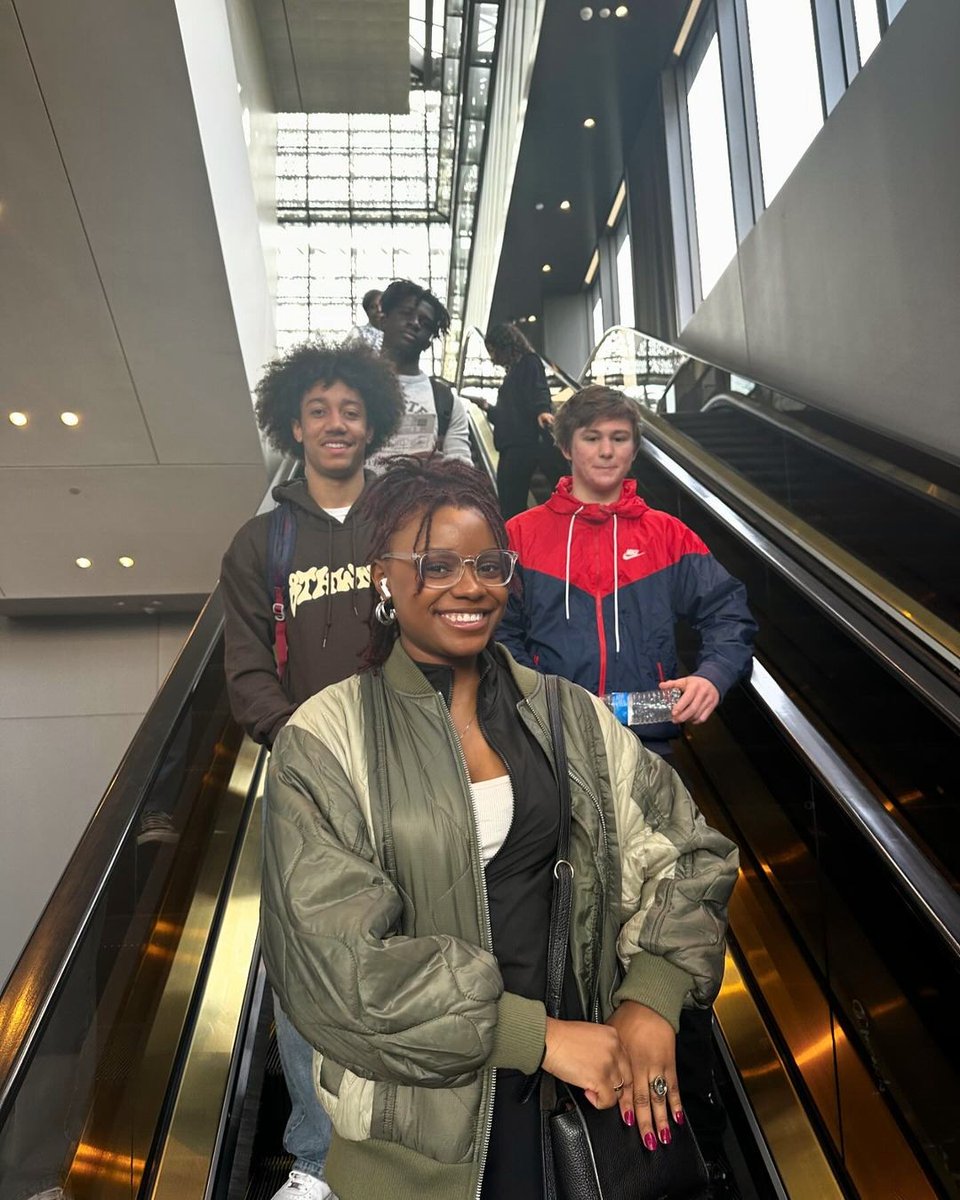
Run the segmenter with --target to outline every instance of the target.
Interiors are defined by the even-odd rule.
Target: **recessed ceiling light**
[[[592,117],[586,117],[583,122],[583,127],[589,129],[594,128],[596,124],[596,120]]]
[[[534,206],[536,211],[542,211],[544,208],[544,202],[537,202]]]
[[[22,412],[17,411],[9,413],[8,418],[11,424],[17,427],[22,427],[28,424],[28,415]]]
[[[608,18],[611,14],[611,10],[607,7],[603,7],[598,10],[598,16],[602,19]]]
[[[78,426],[80,422],[80,417],[75,413],[67,411],[60,413],[60,420],[65,426],[72,427]]]
[[[561,211],[568,211],[571,207],[570,201],[565,199],[561,201],[559,207]]]
[[[548,273],[552,270],[551,263],[544,263],[541,269],[543,273]]]
[[[625,18],[628,14],[629,10],[627,5],[619,5],[614,11],[616,18]]]
[[[77,566],[82,569],[88,569],[92,567],[93,563],[89,558],[81,556],[75,560]]]
[[[534,314],[532,314],[527,317],[527,321],[530,323],[535,323],[537,320],[537,316]]]
[[[135,560],[129,556],[123,555],[118,558],[119,565],[124,568],[132,568],[135,564]]]
[[[584,21],[589,21],[593,16],[593,9],[589,6],[583,6],[579,12],[580,18]]]

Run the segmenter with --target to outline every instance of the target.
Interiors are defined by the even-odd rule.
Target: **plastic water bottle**
[[[628,726],[638,726],[658,724],[672,721],[671,710],[680,699],[682,694],[680,688],[672,688],[665,691],[658,689],[639,692],[617,692],[601,695],[600,699],[606,704],[621,723]]]

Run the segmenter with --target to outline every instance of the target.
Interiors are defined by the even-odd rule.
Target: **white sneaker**
[[[292,1170],[283,1186],[275,1194],[272,1200],[337,1200],[335,1195],[324,1181],[304,1172]]]

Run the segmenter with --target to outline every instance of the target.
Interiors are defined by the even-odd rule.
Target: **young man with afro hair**
[[[363,464],[395,432],[405,406],[393,369],[366,346],[305,343],[270,362],[257,388],[256,417],[267,440],[280,453],[302,459],[303,474],[274,489],[273,498],[292,515],[294,528],[284,595],[287,662],[279,678],[275,640],[274,584],[268,577],[272,512],[257,515],[239,530],[222,560],[221,587],[225,616],[225,671],[233,715],[255,741],[269,745],[298,706],[320,689],[354,674],[367,641],[371,594],[367,526],[354,518],[353,507],[371,477]],[[295,1159],[290,1176],[274,1200],[327,1200],[332,1194],[322,1178],[331,1125],[316,1096],[312,1076],[312,1050],[275,1003],[277,1039],[293,1110],[284,1135],[285,1150]]]

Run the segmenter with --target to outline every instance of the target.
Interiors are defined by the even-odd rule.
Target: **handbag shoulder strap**
[[[568,947],[572,900],[573,868],[568,859],[571,817],[571,800],[567,756],[560,704],[559,682],[556,676],[547,676],[545,680],[549,724],[557,777],[559,802],[559,832],[558,836],[547,957],[547,979],[545,1003],[547,1015],[555,1018],[559,1016]]]

